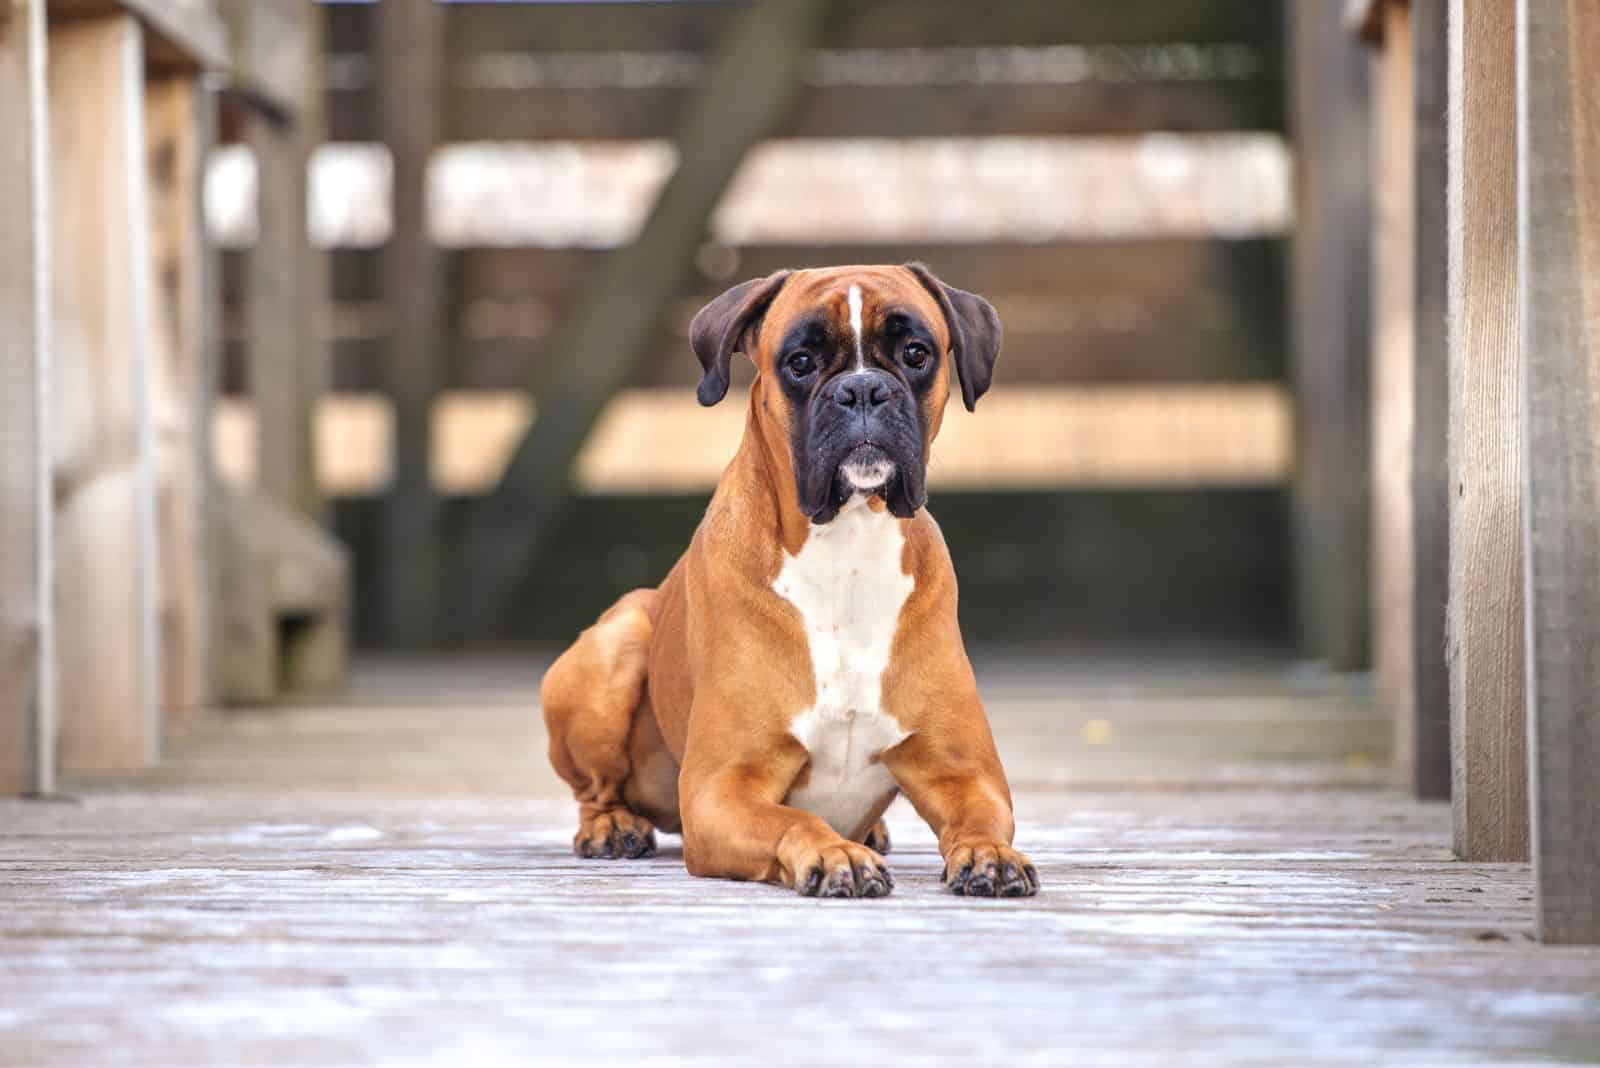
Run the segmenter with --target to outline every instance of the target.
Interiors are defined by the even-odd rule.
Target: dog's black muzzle
[[[865,466],[888,462],[894,469],[885,482],[871,492],[883,497],[893,515],[907,519],[925,503],[925,460],[920,408],[907,385],[884,370],[846,371],[823,384],[811,400],[796,465],[802,509],[816,524],[830,522],[853,493],[860,492],[841,471],[847,462]]]

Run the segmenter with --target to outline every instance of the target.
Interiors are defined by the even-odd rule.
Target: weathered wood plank
[[[385,349],[382,379],[394,410],[394,464],[381,545],[384,637],[387,646],[416,647],[438,640],[440,583],[436,496],[429,476],[433,405],[439,388],[444,293],[443,262],[427,231],[427,176],[430,157],[440,138],[439,116],[446,9],[428,0],[392,0],[380,8],[378,54],[383,85],[382,132],[393,158],[395,230],[382,254],[383,288],[392,325]]]
[[[977,18],[966,0],[869,0],[844,4],[820,31],[820,42],[831,47],[884,48],[1054,44],[1134,46],[1163,43],[1192,44],[1246,42],[1277,48],[1282,4],[1277,0],[1214,0],[1204,5],[1174,5],[1163,0],[1128,0],[1113,9],[1091,0],[1071,0],[1053,4],[999,3]],[[534,5],[462,4],[451,14],[451,51],[457,55],[489,51],[711,51],[747,3],[619,3],[591,1]],[[374,16],[357,9],[338,12],[351,25]]]
[[[1453,0],[1450,6],[1449,221],[1449,453],[1450,565],[1449,620],[1453,828],[1455,853],[1466,860],[1527,861],[1528,818],[1521,499],[1520,363],[1517,306],[1515,0]]]
[[[56,732],[53,571],[53,498],[51,474],[49,212],[49,164],[44,0],[27,0],[0,18],[0,241],[0,328],[7,356],[0,364],[0,679],[0,798],[26,792],[46,795],[54,790]]]
[[[1414,730],[1410,775],[1413,788],[1421,799],[1443,799],[1450,796],[1450,686],[1446,650],[1446,619],[1449,585],[1448,358],[1447,313],[1448,234],[1446,214],[1447,166],[1446,106],[1448,73],[1446,0],[1413,0],[1411,8],[1414,120],[1414,241],[1413,400],[1411,462]]]
[[[1190,133],[1281,128],[1281,87],[1265,80],[1204,83],[1100,80],[1065,86],[1058,84],[854,85],[809,87],[790,121],[777,132],[784,137],[965,137],[1140,134],[1151,130]],[[448,97],[444,131],[449,140],[630,140],[668,136],[694,93],[692,87],[660,90],[551,88],[518,89],[471,85],[453,87]],[[340,135],[357,136],[373,127],[372,110],[378,103],[371,94],[338,93],[331,103]]]
[[[1540,937],[1549,942],[1600,944],[1600,665],[1600,440],[1600,110],[1595,83],[1600,74],[1600,10],[1582,0],[1519,0],[1517,12],[1520,291],[1524,452],[1523,468],[1529,725],[1533,841]]]
[[[1372,614],[1373,660],[1378,701],[1393,724],[1395,765],[1409,782],[1415,760],[1415,671],[1411,487],[1414,374],[1414,118],[1410,9],[1405,2],[1387,2],[1374,5],[1382,24],[1382,50],[1375,59],[1376,91],[1373,104],[1375,121],[1374,244],[1372,365],[1373,448],[1372,465]]]
[[[1317,685],[1270,657],[1238,667],[1226,651],[1175,662],[1056,649],[977,658],[977,670],[1019,811],[1018,842],[1041,867],[1045,889],[1036,900],[985,903],[941,893],[933,837],[904,804],[890,810],[896,892],[880,902],[810,902],[771,887],[689,878],[672,838],[653,861],[584,863],[571,856],[573,804],[548,767],[532,689],[542,658],[401,658],[365,665],[369,688],[347,701],[201,719],[174,738],[172,761],[136,786],[88,794],[80,805],[0,805],[0,953],[14,972],[0,1029],[6,1055],[30,1068],[312,1061],[384,1062],[413,1057],[584,1062],[607,1027],[606,1056],[632,1064],[745,1063],[754,1049],[777,1066],[865,1056],[884,1063],[1011,1060],[1152,1066],[1185,1063],[1339,1064],[1585,1061],[1600,1042],[1600,953],[1550,952],[1529,942],[1531,875],[1526,865],[1461,864],[1448,855],[1448,812],[1369,785],[1360,747],[1382,745],[1385,726],[1355,686]],[[893,1013],[861,1011],[892,987]],[[630,1027],[613,1027],[618,1000],[630,1005]],[[793,966],[795,946],[826,946]],[[262,1005],[295,1009],[267,1019]],[[659,996],[692,986],[695,998]]]
[[[1338,4],[1290,4],[1291,127],[1296,149],[1296,219],[1290,280],[1292,335],[1290,375],[1299,401],[1300,463],[1295,512],[1297,630],[1303,649],[1341,669],[1359,668],[1367,662],[1369,387],[1368,383],[1369,155],[1367,71],[1361,49],[1341,28]]]
[[[116,15],[55,24],[48,35],[53,204],[73,207],[52,212],[53,345],[58,361],[52,382],[58,419],[55,454],[60,677],[61,763],[64,770],[124,771],[154,762],[159,750],[158,573],[155,502],[150,218],[143,103],[145,67],[140,26],[131,16]]]
[[[1113,241],[1042,245],[774,246],[727,249],[737,271],[757,275],[784,267],[855,262],[925,262],[965,287],[984,293],[995,303],[1008,330],[1001,374],[1004,382],[1203,382],[1279,380],[1284,375],[1283,242],[1255,240]],[[445,253],[450,298],[440,315],[438,371],[440,388],[522,389],[549,354],[550,330],[570,310],[608,253],[573,249],[474,249]],[[332,328],[331,389],[353,391],[382,390],[388,380],[386,348],[392,320],[381,298],[376,251],[344,250],[333,254],[337,304],[321,316]],[[693,386],[699,372],[685,341],[688,318],[726,282],[702,276],[670,307],[633,384]],[[243,346],[236,342],[229,357],[228,392],[248,393]],[[236,292],[232,316],[242,317]]]
[[[171,715],[196,711],[207,699],[203,607],[206,560],[203,514],[204,485],[196,440],[204,357],[202,347],[204,243],[201,210],[200,88],[191,75],[176,74],[149,80],[145,93],[153,263],[153,362],[161,590],[160,602],[162,707]]]
[[[1282,111],[1277,57],[1282,5],[1271,0],[1236,0],[1190,9],[1146,2],[1124,5],[1110,18],[1086,4],[1005,4],[975,20],[961,4],[895,2],[845,4],[822,32],[831,49],[811,58],[802,77],[809,87],[781,133],[786,136],[903,136],[1094,133],[1281,127]],[[669,136],[707,68],[705,54],[740,9],[736,4],[563,4],[555,5],[457,5],[449,11],[449,84],[444,115],[447,139],[632,138]],[[343,77],[330,96],[331,128],[340,139],[370,139],[377,129],[379,104],[363,49],[373,38],[370,10],[336,7],[332,45]]]
[[[563,510],[570,465],[608,398],[634,375],[664,309],[688,282],[709,218],[749,147],[770,135],[792,106],[805,50],[819,31],[830,6],[823,0],[773,0],[748,9],[730,26],[709,77],[692,106],[677,139],[681,163],[666,184],[638,240],[612,257],[558,336],[553,350],[565,354],[560,373],[540,396],[541,416],[515,453],[501,485],[466,535],[466,554],[476,563],[466,590],[467,634],[488,634],[522,578],[552,520]]]

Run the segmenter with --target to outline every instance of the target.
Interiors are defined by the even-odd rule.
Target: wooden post
[[[439,99],[445,88],[443,64],[445,8],[431,0],[387,0],[379,9],[380,129],[393,159],[394,227],[383,257],[383,289],[391,320],[385,372],[394,415],[393,477],[385,499],[380,550],[380,609],[385,643],[397,647],[421,647],[438,640],[440,573],[438,498],[430,478],[432,410],[439,389],[441,333],[444,297],[440,255],[433,245],[427,227],[426,185],[428,162],[440,135]]]
[[[1450,795],[1449,710],[1449,671],[1446,656],[1446,618],[1449,571],[1449,516],[1447,454],[1448,414],[1447,257],[1447,156],[1446,111],[1448,71],[1446,0],[1412,0],[1411,13],[1414,117],[1414,255],[1413,390],[1411,459],[1413,703],[1409,736],[1403,750],[1409,752],[1409,780],[1418,798],[1447,799]]]
[[[142,768],[155,760],[159,748],[157,574],[151,382],[151,264],[144,114],[144,49],[140,27],[130,15],[111,15],[61,23],[51,27],[49,67],[52,203],[72,208],[53,212],[53,311],[57,524],[61,764],[67,770],[108,771]]]
[[[146,87],[146,106],[153,242],[155,415],[161,588],[162,707],[169,713],[194,712],[206,699],[203,598],[206,556],[202,520],[203,478],[194,441],[198,432],[196,398],[201,389],[204,244],[201,219],[200,90],[192,72],[155,76]]]
[[[1415,239],[1413,74],[1410,6],[1402,0],[1375,0],[1369,11],[1368,38],[1381,47],[1375,58],[1374,135],[1375,157],[1372,370],[1373,449],[1371,473],[1373,501],[1372,590],[1373,657],[1377,698],[1395,728],[1395,761],[1409,780],[1413,779],[1415,723],[1414,617],[1411,484],[1414,393],[1414,255]]]
[[[311,3],[257,3],[231,4],[235,51],[248,78],[267,77],[260,87],[277,110],[270,116],[254,109],[244,119],[244,137],[257,162],[260,212],[257,242],[245,259],[249,379],[257,414],[258,484],[264,492],[311,518],[320,517],[324,505],[316,480],[314,421],[317,401],[326,383],[327,359],[318,318],[329,295],[327,255],[311,246],[308,230],[308,165],[324,129],[321,95],[322,8]]]
[[[0,371],[0,680],[0,798],[21,793],[49,794],[55,787],[55,692],[52,577],[53,531],[50,447],[49,170],[46,101],[44,0],[25,0],[0,19],[0,264],[0,334],[4,340]]]
[[[565,512],[570,466],[607,401],[630,380],[652,343],[662,316],[689,278],[711,214],[749,148],[778,130],[789,114],[800,86],[809,48],[818,37],[830,8],[829,0],[772,0],[743,9],[719,44],[719,54],[687,110],[677,141],[680,161],[635,243],[614,253],[549,347],[562,361],[561,371],[539,402],[539,416],[514,453],[498,488],[478,505],[463,541],[470,567],[462,570],[467,635],[478,639],[491,634],[509,598],[515,594],[548,531]]]
[[[1366,63],[1357,45],[1343,29],[1339,4],[1297,3],[1288,6],[1291,58],[1291,128],[1296,150],[1296,213],[1291,280],[1293,334],[1291,375],[1297,404],[1299,464],[1294,490],[1294,544],[1298,632],[1304,649],[1338,669],[1358,669],[1367,663],[1369,489],[1366,476],[1369,441],[1368,284],[1369,185]]]
[[[1448,619],[1454,848],[1461,860],[1527,861],[1528,816],[1521,507],[1520,347],[1517,293],[1516,178],[1515,0],[1451,0],[1449,40],[1449,350],[1450,586]]]
[[[1519,245],[1524,453],[1523,470],[1532,853],[1536,875],[1539,936],[1547,942],[1600,944],[1600,91],[1600,8],[1588,0],[1517,0]]]

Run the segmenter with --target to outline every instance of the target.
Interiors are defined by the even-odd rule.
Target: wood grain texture
[[[0,798],[24,792],[47,794],[54,789],[55,747],[53,556],[53,501],[51,475],[49,249],[49,170],[46,101],[44,0],[16,4],[0,24],[0,170],[0,294],[0,464],[0,679]]]
[[[1296,150],[1296,218],[1290,278],[1291,376],[1299,402],[1300,466],[1295,491],[1294,536],[1296,564],[1297,629],[1303,650],[1341,669],[1361,668],[1368,660],[1369,449],[1369,184],[1368,77],[1362,49],[1341,27],[1339,4],[1290,4],[1291,128]]]
[[[53,212],[52,261],[56,496],[61,742],[60,757],[63,769],[109,771],[143,767],[158,754],[158,562],[155,516],[151,253],[143,99],[145,71],[140,27],[132,17],[115,15],[60,23],[51,27],[49,73],[53,204],[72,208]]]
[[[1531,943],[1531,874],[1525,865],[1459,864],[1448,853],[1448,810],[1375,788],[1382,757],[1352,771],[1351,745],[1383,746],[1387,725],[1357,689],[1226,654],[1160,662],[1100,652],[1078,656],[978,658],[977,668],[1018,805],[1018,840],[1039,864],[1045,887],[1037,900],[980,902],[943,894],[932,836],[903,803],[890,810],[896,892],[879,902],[811,902],[770,887],[688,878],[675,839],[649,862],[577,862],[570,853],[575,808],[548,768],[532,689],[535,660],[403,658],[363,666],[350,701],[197,720],[173,738],[171,761],[148,780],[85,793],[78,805],[0,804],[0,1064],[45,1068],[61,1065],[501,1063],[628,1064],[1030,1063],[1156,1066],[1540,1063],[1589,1060],[1600,1040],[1600,951],[1551,952]]]
[[[1413,746],[1410,779],[1419,798],[1448,799],[1451,786],[1449,672],[1446,657],[1446,618],[1449,572],[1449,490],[1447,456],[1448,419],[1447,254],[1447,0],[1411,0],[1414,123],[1414,234],[1413,407],[1410,478],[1412,529]]]
[[[1415,247],[1413,71],[1409,6],[1400,2],[1374,5],[1383,22],[1382,49],[1375,54],[1374,143],[1377,181],[1373,182],[1374,240],[1372,371],[1373,446],[1372,465],[1372,627],[1375,682],[1379,703],[1393,723],[1396,769],[1409,782],[1415,762],[1416,740],[1411,478],[1414,375],[1414,263]]]
[[[442,578],[439,561],[438,498],[430,480],[431,415],[440,387],[445,296],[442,258],[429,236],[427,203],[428,167],[434,147],[440,143],[440,98],[444,81],[443,56],[446,9],[430,0],[394,0],[379,8],[378,58],[382,82],[381,131],[393,159],[395,229],[382,255],[383,290],[393,328],[385,344],[383,384],[393,407],[393,476],[386,501],[384,538],[381,544],[382,602],[380,610],[386,646],[421,647],[438,640]]]
[[[1600,10],[1585,0],[1519,0],[1517,12],[1519,143],[1519,229],[1523,376],[1525,544],[1529,729],[1534,864],[1537,875],[1540,937],[1549,942],[1600,944],[1600,708],[1600,429],[1600,94]]]
[[[1521,500],[1520,354],[1516,224],[1515,0],[1453,0],[1450,7],[1449,222],[1450,595],[1448,615],[1454,850],[1464,860],[1527,861],[1528,817]]]
[[[464,593],[465,634],[480,638],[491,633],[526,573],[554,519],[565,511],[570,466],[608,399],[636,375],[661,316],[689,279],[712,213],[749,148],[775,131],[794,104],[803,56],[833,7],[827,0],[774,0],[742,10],[728,29],[708,77],[687,112],[677,138],[681,164],[666,183],[637,241],[614,255],[563,326],[552,349],[564,356],[558,368],[537,384],[541,415],[515,452],[500,486],[465,534],[465,553],[478,564]]]

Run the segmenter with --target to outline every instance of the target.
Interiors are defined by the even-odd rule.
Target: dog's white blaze
[[[848,293],[848,301],[851,327],[854,337],[854,342],[856,357],[855,370],[863,370],[865,366],[862,334],[863,336],[862,316],[863,300],[861,288],[856,284],[851,284]]]
[[[786,803],[817,815],[842,835],[857,834],[874,807],[894,790],[893,778],[876,757],[909,736],[882,706],[882,682],[902,606],[914,589],[914,578],[901,570],[904,536],[899,521],[885,511],[873,511],[862,496],[855,495],[831,523],[812,527],[799,555],[786,556],[772,588],[798,609],[804,624],[814,676],[816,703],[796,716],[789,729],[811,755],[810,775],[804,785],[790,791]]]

